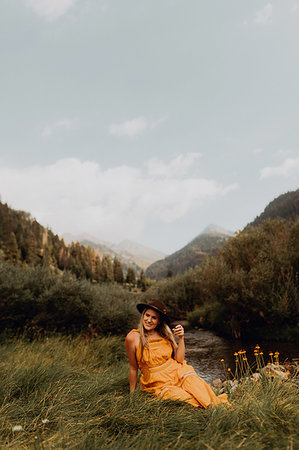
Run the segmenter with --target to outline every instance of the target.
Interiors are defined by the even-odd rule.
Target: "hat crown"
[[[166,309],[164,304],[159,300],[150,300],[152,301],[148,302],[148,307],[150,308],[152,306],[157,309],[164,313],[165,315],[166,313]]]
[[[167,312],[164,303],[157,299],[152,299],[146,303],[140,303],[136,305],[139,312],[143,313],[144,310],[149,309],[153,309],[160,313],[161,318],[167,322],[169,325],[170,321],[168,315],[167,317]]]

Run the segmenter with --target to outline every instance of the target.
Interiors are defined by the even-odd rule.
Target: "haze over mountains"
[[[66,233],[62,236],[67,244],[78,241],[83,245],[89,246],[95,249],[101,254],[108,254],[112,257],[117,256],[124,265],[133,267],[139,273],[141,269],[145,269],[155,261],[165,257],[166,255],[162,252],[129,240],[124,240],[117,244],[101,240],[86,233],[83,233],[79,235],[73,235],[69,233]]]
[[[87,234],[83,234],[75,236],[68,234],[63,235],[65,242],[78,241],[84,245],[90,246],[98,250],[100,254],[108,253],[112,256],[118,256],[124,266],[132,266],[139,274],[142,267],[145,271],[147,278],[159,280],[171,275],[176,275],[196,266],[202,262],[207,256],[216,254],[218,250],[222,247],[228,238],[234,236],[233,232],[225,229],[218,225],[210,224],[196,237],[185,246],[172,254],[167,256],[161,252],[129,240],[122,241],[118,244],[102,241],[93,236]],[[281,195],[268,204],[260,215],[253,220],[249,225],[254,226],[258,225],[267,219],[282,218],[289,220],[294,220],[299,214],[299,189]]]
[[[137,276],[141,274],[141,269],[146,270],[147,277],[158,280],[167,276],[179,274],[201,263],[207,256],[216,254],[219,249],[234,234],[218,225],[209,225],[195,238],[182,248],[172,254],[167,256],[163,253],[133,241],[125,240],[117,244],[104,241],[85,233],[78,235],[65,234],[62,240],[50,230],[43,227],[28,213],[11,209],[8,205],[0,203],[0,258],[18,263],[50,265],[60,270],[69,270],[80,276],[101,278],[96,268],[100,256],[110,255],[113,259],[116,255],[126,273],[129,267],[134,268]],[[269,203],[261,214],[247,226],[257,226],[265,220],[270,219],[281,218],[292,221],[299,217],[299,188],[297,190],[283,194]]]

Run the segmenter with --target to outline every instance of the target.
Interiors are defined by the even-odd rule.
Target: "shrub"
[[[39,266],[25,269],[8,263],[1,263],[0,268],[0,326],[2,330],[22,331],[36,330],[36,332],[51,331],[62,331],[68,333],[75,333],[90,330],[90,326],[98,333],[123,333],[128,331],[137,316],[135,305],[136,301],[133,295],[116,285],[94,284],[86,280],[80,280],[68,273],[56,274],[49,269]]]

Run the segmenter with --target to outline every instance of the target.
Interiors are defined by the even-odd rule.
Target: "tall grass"
[[[108,337],[89,341],[79,336],[75,338],[65,337],[56,337],[30,342],[18,339],[3,343],[0,348],[0,440],[3,448],[65,448],[88,449],[100,448],[123,449],[166,449],[175,448],[190,449],[280,448],[291,449],[299,445],[298,436],[299,423],[298,414],[299,399],[296,385],[290,381],[282,381],[265,378],[256,383],[245,381],[238,386],[230,396],[231,407],[219,407],[206,410],[193,408],[181,402],[163,402],[137,390],[134,394],[128,394],[128,367],[121,337]],[[16,426],[22,426],[18,432]]]

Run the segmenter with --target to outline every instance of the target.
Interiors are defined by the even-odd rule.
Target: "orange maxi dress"
[[[136,355],[138,366],[141,372],[140,383],[141,390],[148,392],[163,399],[169,399],[185,401],[195,407],[202,407],[207,408],[212,405],[226,404],[229,405],[226,394],[216,395],[210,386],[201,378],[196,373],[192,366],[187,364],[185,360],[182,364],[172,358],[173,350],[171,344],[167,339],[162,337],[148,340],[149,349],[144,348],[143,355],[141,359],[141,343],[137,350]],[[139,330],[135,329],[131,331],[139,332]]]

